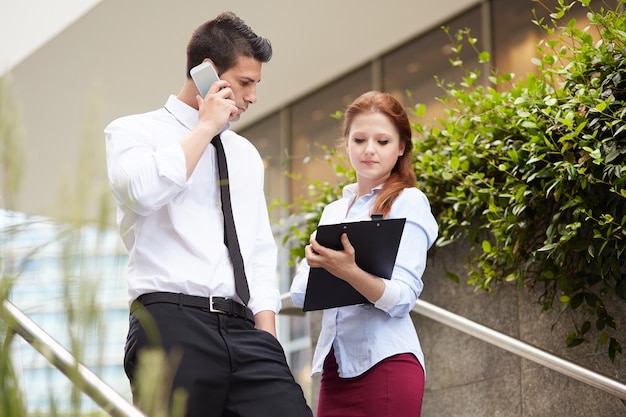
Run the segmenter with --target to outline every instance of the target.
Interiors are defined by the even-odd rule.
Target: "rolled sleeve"
[[[383,280],[384,285],[385,283],[385,288],[382,296],[374,303],[375,307],[383,311],[387,312],[393,308],[397,304],[400,299],[401,295],[401,289],[397,282],[389,280]]]
[[[292,301],[296,306],[302,307],[304,304],[306,289],[308,281],[308,276],[310,268],[307,263],[305,258],[301,262],[290,288],[290,293]]]
[[[145,136],[152,136],[137,132],[135,127],[126,119],[121,119],[110,124],[105,130],[107,149],[107,164],[109,180],[113,193],[121,206],[126,207],[140,215],[146,215],[155,211],[171,201],[182,199],[189,184],[186,177],[186,163],[183,150],[178,142],[154,145],[149,143]]]

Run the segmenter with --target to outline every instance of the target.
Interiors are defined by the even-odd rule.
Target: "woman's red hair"
[[[371,91],[361,95],[350,104],[344,112],[343,133],[344,138],[348,138],[354,117],[364,113],[380,113],[387,117],[397,129],[401,145],[404,145],[404,152],[399,157],[391,172],[390,177],[386,180],[375,201],[372,210],[372,214],[382,214],[386,217],[390,211],[394,201],[405,188],[410,188],[416,186],[416,179],[412,164],[411,151],[412,151],[411,128],[407,115],[401,103],[389,94],[377,91]]]

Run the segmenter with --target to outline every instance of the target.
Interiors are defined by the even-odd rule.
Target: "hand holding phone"
[[[200,93],[203,98],[205,97],[209,89],[214,82],[219,80],[219,76],[210,61],[205,61],[200,64],[194,67],[190,70],[190,74],[196,85]]]

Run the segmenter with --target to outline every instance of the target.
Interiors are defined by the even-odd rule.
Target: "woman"
[[[346,235],[342,236],[343,250],[337,251],[321,246],[313,235],[305,249],[305,256],[290,287],[294,304],[302,306],[310,267],[319,267],[346,281],[372,303],[341,307],[324,310],[322,328],[313,359],[313,374],[322,372],[317,417],[342,416],[420,416],[424,386],[424,360],[417,334],[409,314],[423,288],[421,277],[425,268],[427,251],[437,237],[437,225],[425,195],[417,189],[411,158],[411,127],[403,107],[397,100],[385,93],[371,91],[357,98],[345,111],[343,133],[346,149],[352,166],[356,172],[357,183],[344,187],[342,198],[330,204],[324,210],[319,224],[367,220],[374,214],[381,214],[386,218],[407,218],[391,279],[383,279],[367,273],[355,263],[354,250]]]

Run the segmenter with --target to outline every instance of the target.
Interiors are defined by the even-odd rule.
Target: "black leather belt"
[[[251,310],[242,304],[232,299],[228,298],[215,296],[205,297],[165,292],[156,292],[140,295],[131,305],[131,314],[142,306],[157,303],[165,303],[198,308],[205,308],[212,312],[229,315],[248,320],[254,323],[254,316]]]

